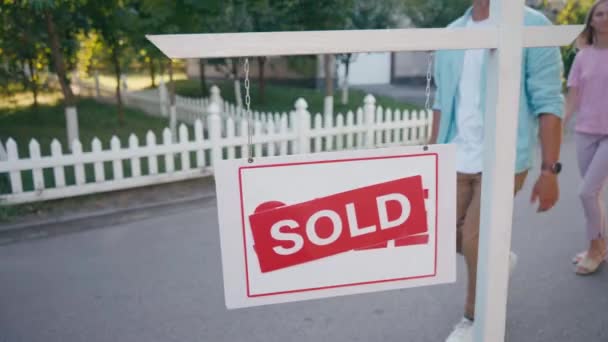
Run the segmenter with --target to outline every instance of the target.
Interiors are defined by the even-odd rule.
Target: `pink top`
[[[608,49],[600,49],[592,47],[588,47],[581,50],[576,56],[571,69],[568,79],[568,87],[574,87],[578,88],[580,103],[577,113],[576,124],[576,131],[584,133],[595,134],[608,134]]]

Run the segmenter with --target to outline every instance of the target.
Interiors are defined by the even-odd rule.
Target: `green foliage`
[[[349,21],[355,2],[355,0],[295,0],[293,6],[293,13],[294,15],[292,27],[297,30],[335,30],[344,29]]]
[[[563,25],[580,24],[584,24],[587,14],[594,2],[594,0],[580,0],[576,1],[569,1],[566,5],[558,14],[556,20],[556,24]],[[577,51],[575,45],[561,47],[565,70],[565,76],[568,76]]]
[[[20,4],[27,11],[29,16],[33,18],[48,32],[48,28],[45,23],[47,14],[51,15],[55,24],[55,28],[60,41],[60,48],[66,63],[66,67],[71,71],[75,66],[77,61],[76,54],[79,48],[77,36],[82,32],[86,32],[90,29],[89,19],[83,9],[88,0],[28,0],[26,1],[14,1]],[[40,41],[50,48],[50,36],[46,40]],[[52,71],[54,64],[50,64]]]
[[[54,104],[42,105],[37,112],[25,107],[0,109],[0,139],[4,144],[9,137],[14,139],[18,144],[20,156],[25,157],[29,155],[28,145],[31,138],[36,138],[41,146],[41,154],[50,155],[50,145],[53,139],[58,139],[66,152],[67,145],[64,118],[65,114],[61,102]],[[145,135],[149,129],[156,133],[159,140],[162,131],[167,125],[166,119],[152,117],[136,110],[125,109],[125,125],[121,126],[116,118],[114,106],[99,103],[93,100],[85,99],[79,102],[79,118],[80,138],[85,151],[91,151],[91,142],[94,137],[98,137],[102,142],[104,148],[109,148],[110,139],[114,135],[118,136],[122,142],[126,143],[130,134],[133,133],[138,137],[140,142],[145,142]]]
[[[471,0],[401,0],[404,12],[411,20],[414,26],[422,28],[431,28],[444,27],[454,20],[461,16],[471,4]]]
[[[10,94],[15,90],[28,90],[37,94],[44,80],[43,72],[48,66],[50,60],[49,49],[43,42],[47,37],[44,25],[34,16],[30,15],[29,8],[13,3],[0,7],[0,61],[4,65],[0,69],[0,93],[4,95]]]
[[[110,149],[110,140],[112,136],[117,136],[122,144],[126,144],[130,135],[135,133],[140,143],[145,143],[147,131],[151,131],[156,134],[157,142],[161,143],[162,131],[166,126],[166,119],[153,117],[136,110],[126,109],[124,123],[120,124],[116,116],[115,106],[102,104],[92,100],[87,99],[79,102],[79,120],[80,138],[84,151],[91,151],[91,140],[96,137],[100,139],[104,149]],[[43,105],[37,110],[22,107],[18,108],[0,108],[0,139],[4,144],[9,137],[16,140],[20,157],[25,158],[29,156],[28,144],[33,137],[40,143],[41,153],[44,157],[51,154],[50,147],[53,139],[58,139],[64,152],[68,152],[64,119],[65,115],[62,103],[50,105]],[[33,191],[33,178],[31,170],[22,173],[24,191]],[[44,169],[43,174],[45,184],[50,187],[55,187],[52,169]],[[0,174],[0,194],[10,192],[10,186],[5,174]],[[73,166],[64,168],[67,184],[74,184],[75,178]],[[85,176],[88,182],[94,181],[92,164],[85,164]],[[2,208],[0,203],[0,216],[15,216],[8,210],[14,210],[14,207]],[[111,163],[104,163],[107,178],[112,180],[112,170]],[[129,163],[124,163],[123,167],[126,175],[130,174]],[[142,164],[142,172],[147,172],[146,164]]]
[[[305,77],[311,78],[315,78],[317,70],[317,60],[316,56],[287,56],[287,64],[290,69],[295,71],[299,74]]]
[[[105,51],[103,42],[100,36],[97,32],[93,31],[88,34],[81,33],[76,36],[80,47],[76,55],[78,72],[81,77],[91,76],[94,70],[100,70],[104,62],[103,56]]]
[[[346,29],[383,29],[392,28],[397,25],[398,20],[395,9],[399,5],[398,0],[355,0],[347,20]]]

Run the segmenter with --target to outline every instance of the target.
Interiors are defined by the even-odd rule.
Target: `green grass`
[[[149,129],[157,134],[157,142],[160,142],[160,134],[162,130],[168,123],[166,119],[152,117],[136,110],[125,108],[125,125],[119,125],[118,115],[115,106],[102,104],[90,99],[83,99],[77,104],[80,139],[85,151],[91,151],[91,142],[94,137],[98,137],[101,141],[104,148],[109,148],[110,139],[114,134],[120,139],[122,144],[126,144],[129,135],[133,133],[137,135],[141,144],[145,142],[145,135]],[[4,144],[10,136],[17,142],[21,158],[29,155],[28,143],[34,138],[41,144],[41,154],[50,155],[50,145],[53,139],[57,138],[61,143],[64,151],[67,151],[64,107],[60,101],[54,104],[45,104],[36,109],[30,106],[11,108],[0,108],[0,138]]]
[[[48,204],[44,202],[38,202],[16,205],[3,205],[0,200],[0,223],[3,223],[12,221],[16,218],[46,210],[48,208]]]
[[[109,149],[111,137],[115,135],[120,139],[122,147],[127,145],[129,136],[132,132],[137,136],[141,145],[145,145],[145,136],[149,129],[156,134],[157,143],[162,143],[162,131],[167,125],[167,120],[149,116],[139,111],[129,109],[125,109],[125,123],[120,125],[115,106],[102,104],[88,99],[83,99],[77,104],[80,133],[80,138],[84,151],[90,151],[92,138],[97,137],[101,140],[103,149]],[[66,143],[65,117],[63,105],[60,101],[53,104],[40,105],[36,110],[32,106],[10,107],[0,107],[0,140],[5,144],[9,137],[17,142],[20,158],[27,158],[29,154],[29,143],[33,137],[39,142],[42,155],[50,155],[50,145],[53,139],[58,139],[62,145],[63,153],[69,153]],[[21,173],[24,190],[29,191],[34,189],[32,171]],[[11,193],[7,174],[0,174],[0,193]],[[44,169],[45,187],[55,187],[52,169]],[[66,184],[75,184],[74,167],[65,167]],[[94,181],[93,165],[87,164],[84,169],[87,182]],[[108,161],[104,166],[106,179],[113,179],[112,164]],[[131,176],[130,161],[124,160],[123,165],[125,177]],[[147,159],[142,159],[141,165],[143,174],[148,174]],[[159,158],[159,171],[164,171],[164,158]],[[179,159],[176,159],[176,168],[180,170]]]
[[[43,156],[50,155],[50,145],[53,139],[59,139],[65,154],[69,151],[66,144],[65,117],[61,96],[56,93],[48,93],[43,96],[40,106],[36,109],[31,106],[29,95],[23,94],[10,101],[4,101],[0,106],[0,139],[4,144],[10,136],[17,142],[20,158],[29,157],[29,142],[33,137],[39,142]],[[116,106],[103,104],[89,99],[82,99],[78,104],[78,115],[80,131],[80,139],[85,152],[91,150],[91,140],[97,136],[101,141],[104,149],[109,149],[111,136],[117,135],[124,147],[128,142],[128,136],[133,132],[139,139],[140,145],[145,145],[145,135],[149,129],[157,135],[157,144],[162,142],[162,131],[168,124],[167,120],[149,116],[139,111],[125,108],[125,125],[119,124]],[[252,82],[252,109],[267,112],[286,112],[293,109],[295,101],[300,97],[305,98],[309,105],[309,112],[314,113],[322,112],[324,93],[313,89],[282,86],[267,84],[265,102],[261,103],[258,94],[258,85]],[[339,94],[335,96],[335,113],[344,113],[362,106],[365,92],[351,89],[349,105],[339,104]],[[200,97],[200,82],[196,80],[177,80],[176,85],[177,93],[184,96]],[[377,104],[386,108],[399,109],[412,109],[417,107],[377,95]],[[228,81],[219,82],[223,98],[235,104],[233,83]],[[21,172],[24,191],[34,190],[32,171]],[[0,174],[0,194],[11,192],[7,174]],[[43,170],[45,184],[46,188],[55,186],[52,169]],[[74,167],[65,167],[66,185],[75,184]],[[92,182],[95,178],[93,165],[87,164],[85,168],[86,182]],[[106,179],[113,179],[112,162],[105,162],[104,167]],[[124,177],[129,177],[131,173],[130,160],[123,160]],[[144,157],[141,161],[142,174],[148,174],[148,159]],[[164,157],[158,157],[159,172],[165,172]],[[175,164],[176,170],[181,170],[180,159],[176,156]],[[103,78],[110,83],[111,78]],[[190,127],[190,137],[194,136]],[[146,80],[142,75],[141,80]]]
[[[127,86],[129,90],[139,90],[148,88],[152,87],[152,83],[151,78],[148,74],[143,73],[131,73],[127,75]],[[116,88],[116,80],[115,75],[99,74],[100,85],[111,88]],[[166,72],[162,77],[156,74],[155,81],[156,87],[160,83],[161,77],[166,83],[170,80]],[[174,76],[174,80],[183,80],[187,78],[186,73],[177,72]],[[88,81],[93,82],[95,77],[86,77],[85,75],[84,79]]]
[[[308,103],[309,112],[313,114],[319,113],[323,111],[324,93],[314,89],[283,86],[268,84],[266,86],[266,97],[263,103],[260,101],[257,82],[251,82],[251,104],[252,110],[264,112],[287,112],[294,109],[295,101],[302,96]],[[334,113],[345,113],[349,110],[355,110],[364,104],[363,100],[366,95],[363,91],[351,89],[350,91],[349,104],[343,106],[340,102],[341,94],[337,89],[334,95]],[[196,79],[191,80],[182,80],[176,81],[176,93],[182,96],[195,97],[200,97],[200,82]],[[418,107],[412,105],[394,100],[394,99],[382,96],[375,96],[377,105],[381,105],[385,108],[400,109],[413,109]],[[236,103],[234,95],[234,86],[232,82],[225,81],[217,83],[220,88],[222,98],[232,103]],[[242,86],[243,98],[244,96],[244,89]]]

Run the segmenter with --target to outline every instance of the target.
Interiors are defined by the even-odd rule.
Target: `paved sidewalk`
[[[220,242],[215,199],[197,201],[187,209],[171,213],[153,210],[149,217],[126,223],[106,222],[105,228],[0,246],[0,342],[110,342],[158,342],[181,341],[230,342],[321,342],[442,342],[461,316],[465,290],[465,276],[462,258],[458,258],[458,281],[454,284],[342,297],[227,311],[224,302]],[[564,172],[560,177],[561,199],[554,210],[539,215],[529,203],[530,192],[538,172],[537,167],[531,172],[524,188],[515,199],[513,230],[513,250],[519,254],[519,263],[512,276],[506,325],[508,342],[608,342],[608,273],[606,269],[590,277],[576,277],[570,258],[585,246],[583,214],[577,194],[580,183],[572,139],[567,139],[563,152]]]
[[[380,95],[390,97],[400,101],[409,103],[423,107],[425,103],[426,95],[425,86],[419,85],[406,85],[384,84],[379,85],[365,85],[353,86],[353,88],[361,90],[374,95]],[[431,92],[431,105],[433,98],[433,92]]]
[[[50,201],[20,205],[18,217],[13,217],[7,222],[0,222],[0,244],[36,237],[40,237],[93,228],[106,225],[110,222],[117,223],[143,219],[165,213],[189,209],[206,199],[215,197],[215,186],[213,177],[206,177],[197,179],[151,186]],[[44,235],[39,233],[45,231]]]

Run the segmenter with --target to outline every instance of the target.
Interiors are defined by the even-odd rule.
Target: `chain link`
[[[254,150],[253,143],[253,121],[251,109],[250,85],[249,74],[249,59],[245,57],[244,66],[244,80],[245,96],[246,114],[248,122],[248,162],[253,163],[253,154]],[[425,108],[428,116],[431,109],[430,99],[431,97],[432,70],[434,53],[430,51],[427,56],[427,69],[426,78],[425,101]],[[425,144],[425,150],[428,148]]]
[[[432,72],[433,58],[434,53],[433,52],[429,52],[427,58],[427,63],[426,84],[426,97],[425,108],[427,112],[430,111],[431,107],[430,103],[431,91]]]
[[[431,97],[431,88],[432,74],[432,70],[434,54],[433,52],[429,52],[427,56],[427,65],[426,82],[425,97],[426,95],[425,106],[426,115],[427,119],[432,114],[430,113],[431,109],[430,99]],[[425,151],[429,149],[426,143],[423,148]],[[428,128],[428,123],[427,126]]]
[[[244,69],[245,77],[244,81],[245,93],[245,97],[246,113],[248,125],[247,124],[248,130],[248,162],[251,163],[253,162],[253,122],[251,108],[250,106],[251,102],[250,94],[249,65],[249,59],[245,57],[244,65]]]

